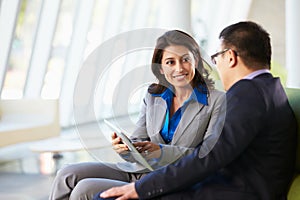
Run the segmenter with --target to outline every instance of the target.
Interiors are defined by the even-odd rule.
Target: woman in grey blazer
[[[139,118],[136,125],[136,129],[131,136],[135,146],[149,161],[154,169],[174,162],[183,156],[192,152],[196,146],[201,145],[204,138],[206,139],[218,137],[222,129],[225,116],[226,105],[224,93],[215,89],[212,80],[208,78],[208,71],[204,68],[200,52],[199,46],[191,36],[181,31],[175,30],[167,32],[157,39],[157,41],[152,60],[152,72],[159,81],[150,85],[144,98]],[[58,171],[51,190],[50,199],[92,199],[95,194],[103,190],[137,180],[149,171],[144,167],[135,162],[131,162],[132,159],[127,147],[115,133],[111,135],[113,147],[117,153],[124,158],[127,162],[117,164],[111,163],[80,163],[67,166]],[[209,145],[204,148],[209,152],[210,146]]]

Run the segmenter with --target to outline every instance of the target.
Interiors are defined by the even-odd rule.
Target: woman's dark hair
[[[163,54],[166,47],[177,45],[186,47],[193,55],[195,60],[198,65],[196,66],[195,75],[191,83],[192,88],[197,88],[202,92],[208,93],[208,89],[214,88],[214,82],[208,78],[209,74],[207,69],[204,68],[200,52],[200,48],[196,41],[192,37],[186,33],[182,31],[178,30],[172,30],[168,31],[158,38],[156,44],[155,49],[153,54],[151,68],[153,73],[156,77],[158,79],[158,83],[154,83],[149,86],[148,92],[152,94],[159,94],[165,91],[165,89],[170,85],[166,80],[164,75],[160,73],[161,66]]]
[[[220,33],[219,37],[222,41],[225,48],[231,48],[236,51],[238,56],[242,59],[245,65],[250,68],[258,69],[262,67],[266,67],[270,69],[271,57],[271,47],[269,34],[259,25],[253,22],[249,21],[244,21],[231,25],[227,27]]]

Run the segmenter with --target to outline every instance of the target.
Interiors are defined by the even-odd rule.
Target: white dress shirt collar
[[[244,77],[243,79],[249,79],[250,80],[261,74],[268,73],[270,73],[270,70],[266,69],[260,69],[262,70],[258,70],[251,73]]]

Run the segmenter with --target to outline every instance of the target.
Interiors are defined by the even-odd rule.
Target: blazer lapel
[[[165,143],[159,132],[162,128],[165,120],[167,106],[166,101],[161,98],[155,98],[155,102],[151,109],[150,116],[148,117],[151,117],[151,125],[148,126],[151,127],[151,130],[148,130],[152,136],[156,138],[157,141],[159,141],[164,144]]]
[[[173,134],[172,144],[176,144],[176,143],[183,134],[184,131],[191,122],[199,112],[203,109],[204,105],[197,102],[193,101],[187,107],[182,116],[179,124],[175,131],[174,136]]]

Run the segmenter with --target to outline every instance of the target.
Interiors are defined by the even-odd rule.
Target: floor
[[[47,200],[48,198],[50,188],[53,180],[53,176],[50,176],[38,174],[25,174],[13,172],[11,173],[1,173],[0,176],[0,199],[27,200]]]
[[[114,162],[119,159],[118,155],[112,150],[110,142],[107,138],[112,133],[106,129],[99,131],[99,126],[94,124],[92,125],[87,125],[84,127],[74,129],[64,130],[61,137],[55,140],[51,139],[43,141],[34,142],[15,145],[3,148],[0,148],[0,199],[27,200],[44,200],[48,199],[49,194],[52,182],[55,176],[56,171],[67,164],[78,162],[101,161],[110,162]],[[47,152],[49,148],[54,151],[63,148],[64,152],[56,153]],[[107,135],[103,134],[99,134],[99,132],[105,132],[110,133]],[[81,148],[78,147],[80,142]]]
[[[28,154],[27,156],[20,159],[12,160],[0,163],[0,199],[27,200],[47,200],[50,192],[51,185],[55,176],[56,171],[65,165],[70,163],[90,161],[96,161],[87,151],[83,150],[81,151],[71,152],[67,152],[60,154],[59,158],[52,158],[58,156],[51,153],[47,153],[37,154],[36,153]]]

